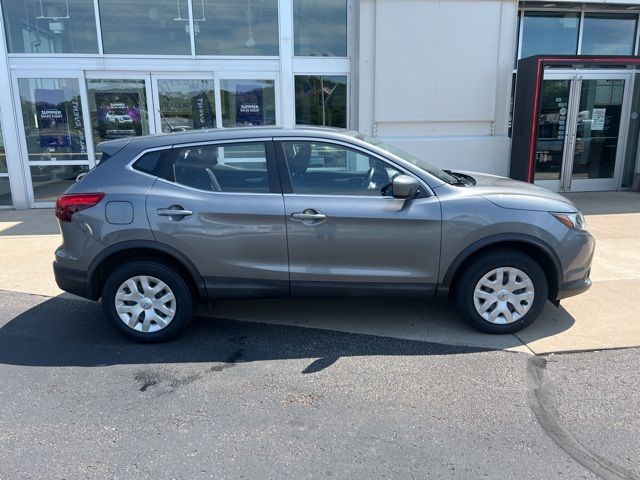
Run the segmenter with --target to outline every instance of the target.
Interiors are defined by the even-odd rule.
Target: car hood
[[[498,176],[475,172],[460,171],[459,173],[472,177],[475,181],[475,185],[467,187],[476,195],[483,197],[502,208],[526,210],[568,212],[578,211],[575,205],[569,200],[559,194],[533,184]]]

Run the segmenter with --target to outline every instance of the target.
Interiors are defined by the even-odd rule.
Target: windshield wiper
[[[448,169],[444,169],[443,171],[455,179],[456,181],[457,182],[451,184],[454,185],[462,185],[467,186],[468,184],[468,180],[463,176],[459,174],[457,174],[452,171]]]

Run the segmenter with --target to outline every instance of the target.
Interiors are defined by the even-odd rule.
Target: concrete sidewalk
[[[497,336],[481,334],[469,328],[449,304],[398,300],[269,300],[217,302],[210,312],[203,308],[202,313],[217,317],[319,328],[440,343],[542,353],[640,346],[640,194],[630,192],[567,194],[586,214],[589,228],[598,241],[592,272],[593,288],[586,294],[563,301],[560,309],[548,304],[542,316],[530,327],[514,335]],[[49,296],[61,295],[54,282],[51,267],[54,249],[60,244],[59,228],[51,210],[9,211],[0,211],[0,289]]]

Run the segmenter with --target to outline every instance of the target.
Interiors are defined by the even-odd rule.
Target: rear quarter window
[[[168,149],[162,149],[148,152],[138,159],[132,166],[135,170],[155,176],[161,176],[161,171],[164,159],[167,155]]]

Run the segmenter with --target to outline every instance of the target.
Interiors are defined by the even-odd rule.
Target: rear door
[[[427,295],[433,292],[437,283],[441,232],[441,213],[438,198],[430,195],[424,185],[418,198],[408,200],[396,199],[391,196],[391,183],[394,176],[408,172],[386,160],[356,146],[333,141],[305,139],[292,139],[276,142],[281,180],[283,186],[288,237],[291,290],[292,295],[364,295],[404,293],[411,291]]]
[[[211,298],[218,298],[289,295],[288,264],[283,200],[277,176],[272,139],[249,140],[173,146],[169,161],[165,162],[159,177],[148,194],[146,209],[152,230],[157,241],[172,246],[187,256],[199,270],[203,277]]]

